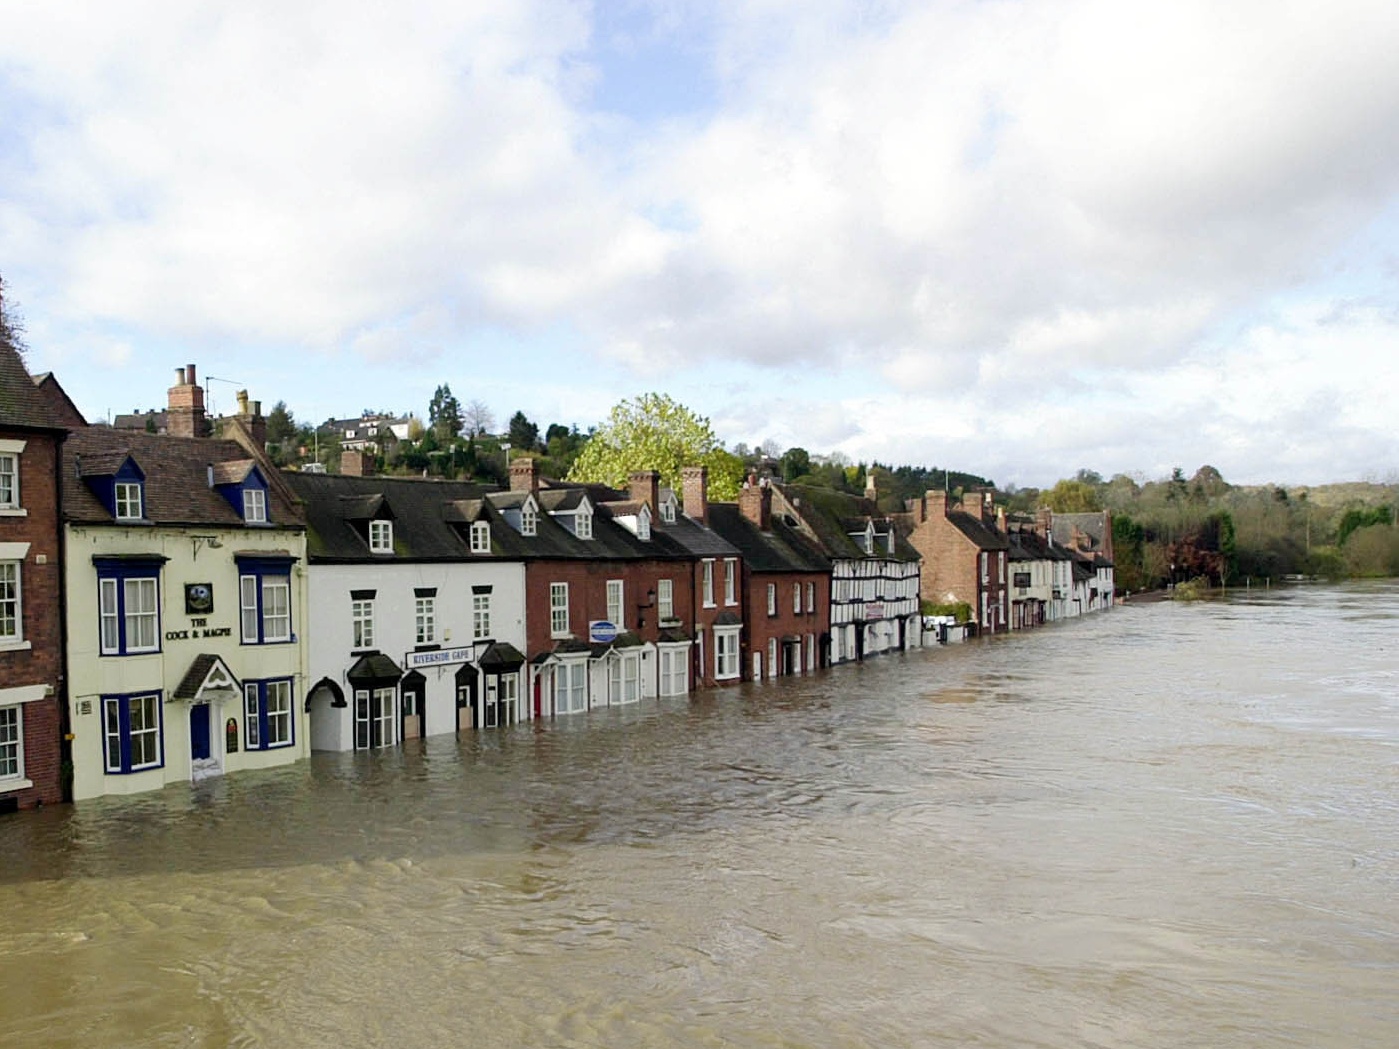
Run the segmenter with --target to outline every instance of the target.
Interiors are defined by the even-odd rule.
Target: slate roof
[[[48,430],[59,430],[63,429],[30,375],[19,352],[6,341],[0,340],[0,428],[14,428]]]
[[[955,527],[979,549],[986,550],[1009,550],[1009,540],[995,528],[982,522],[978,517],[964,511],[948,509],[947,519]]]
[[[1090,540],[1089,549],[1096,551],[1110,549],[1110,535],[1105,541],[1105,534],[1110,527],[1108,513],[1100,512],[1066,513],[1052,514],[1050,532],[1057,544],[1066,547],[1073,547],[1073,534],[1076,529]]]
[[[771,530],[765,533],[743,515],[736,503],[709,503],[710,526],[739,552],[751,572],[812,572],[829,573],[831,561],[808,539],[774,514],[771,521]]]
[[[879,509],[875,501],[835,490],[798,484],[774,484],[773,510],[774,516],[786,513],[788,507],[811,529],[824,553],[829,557],[841,559],[919,561],[921,557],[899,530],[890,516]],[[869,553],[848,533],[862,530],[869,519],[873,521],[877,534],[883,538],[892,527],[895,532],[895,549],[891,555],[882,541],[877,541],[873,552]]]
[[[1068,553],[1047,542],[1034,531],[1014,531],[1008,534],[1009,558],[1012,562],[1041,560],[1062,561],[1071,559]]]
[[[735,557],[740,555],[740,550],[724,536],[717,531],[713,523],[713,509],[716,504],[710,503],[710,525],[708,526],[681,513],[673,523],[665,523],[655,516],[652,521],[652,534],[662,534],[696,557],[709,558]]]
[[[210,438],[187,438],[117,430],[100,425],[72,431],[63,446],[63,507],[65,520],[84,523],[111,523],[114,519],[83,478],[112,475],[129,455],[145,475],[144,498],[145,520],[157,525],[200,525],[239,528],[246,527],[241,515],[218,490],[208,485],[208,466],[247,460],[247,450],[235,441]],[[300,528],[305,523],[299,508],[287,499],[276,483],[270,486],[267,509],[270,526]]]
[[[380,560],[386,555],[370,555],[365,532],[355,524],[373,517],[393,517],[395,558],[406,561],[526,560],[537,559],[605,560],[688,559],[686,551],[673,540],[653,530],[650,542],[642,540],[611,519],[606,510],[594,514],[592,539],[579,539],[547,513],[550,501],[576,509],[582,499],[583,489],[541,489],[537,496],[545,511],[538,516],[535,536],[523,536],[505,520],[501,510],[519,506],[524,493],[491,491],[475,483],[375,475],[366,477],[294,472],[282,475],[304,503],[308,526],[308,556],[313,562],[340,563]],[[490,524],[491,554],[471,554],[466,525],[481,519]]]

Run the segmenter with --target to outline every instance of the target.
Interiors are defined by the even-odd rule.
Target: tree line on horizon
[[[724,447],[705,418],[666,395],[649,393],[620,401],[602,422],[585,430],[558,422],[542,427],[517,410],[499,432],[492,412],[478,400],[462,404],[444,383],[435,389],[424,421],[412,414],[404,439],[383,428],[375,445],[376,467],[384,473],[461,479],[508,485],[508,459],[523,455],[538,458],[543,475],[624,488],[632,470],[657,469],[664,484],[680,490],[680,468],[701,463],[708,468],[712,498],[732,500],[750,472],[797,484],[863,495],[873,476],[881,511],[896,512],[928,490],[946,490],[954,499],[973,489],[990,489],[1012,515],[1031,516],[1042,505],[1058,513],[1111,511],[1118,588],[1140,591],[1200,577],[1223,587],[1293,575],[1330,578],[1399,575],[1399,485],[1298,487],[1230,485],[1215,467],[1205,465],[1188,477],[1177,467],[1169,478],[1146,482],[1122,473],[1107,479],[1086,468],[1046,489],[1008,487],[999,491],[991,480],[971,472],[940,467],[852,462],[841,454],[819,455],[800,447],[781,448],[773,440]],[[278,464],[294,468],[317,460],[333,473],[339,470],[340,438],[337,429],[300,425],[280,400],[266,419],[269,450]]]

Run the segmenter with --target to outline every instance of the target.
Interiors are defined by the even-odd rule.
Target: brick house
[[[0,335],[0,812],[59,802],[64,797],[63,748],[65,692],[63,657],[61,501],[59,479],[62,446],[66,432],[29,374],[16,348]]]
[[[530,693],[535,717],[573,713],[596,707],[631,703],[650,696],[685,695],[694,685],[693,650],[699,643],[694,630],[694,556],[663,530],[653,527],[655,512],[648,495],[640,499],[602,485],[578,485],[541,481],[537,459],[519,458],[510,465],[511,492],[489,497],[497,504],[527,499],[539,506],[534,535],[524,555],[527,617],[527,649],[531,668]],[[731,636],[721,632],[716,654],[719,679],[738,676],[737,648],[739,627],[734,625]]]
[[[744,624],[742,647],[745,679],[756,681],[809,672],[824,664],[824,653],[830,634],[832,561],[811,541],[772,512],[773,489],[750,478],[750,483],[741,490],[738,502],[710,504],[709,518],[715,530],[741,553]]]
[[[990,491],[975,490],[965,494],[959,507],[950,507],[946,491],[928,491],[922,498],[909,500],[907,513],[899,516],[900,528],[924,559],[920,590],[922,599],[936,604],[966,602],[981,632],[994,633],[1009,629],[1009,542],[993,511]]]

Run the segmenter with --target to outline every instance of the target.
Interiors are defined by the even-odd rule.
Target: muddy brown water
[[[1373,584],[1235,593],[1228,601],[1132,606],[1026,634],[876,660],[823,674],[362,755],[318,755],[300,767],[0,819],[0,1047],[121,1046],[618,1046],[770,1047],[1399,1046],[1399,585]]]

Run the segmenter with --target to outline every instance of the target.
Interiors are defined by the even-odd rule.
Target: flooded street
[[[1134,605],[1034,632],[887,658],[802,678],[359,755],[323,754],[296,768],[0,819],[0,1044],[7,1049],[67,1046],[599,1046],[1391,1047],[1399,1043],[1399,587],[1393,583],[1241,592],[1224,602]]]

